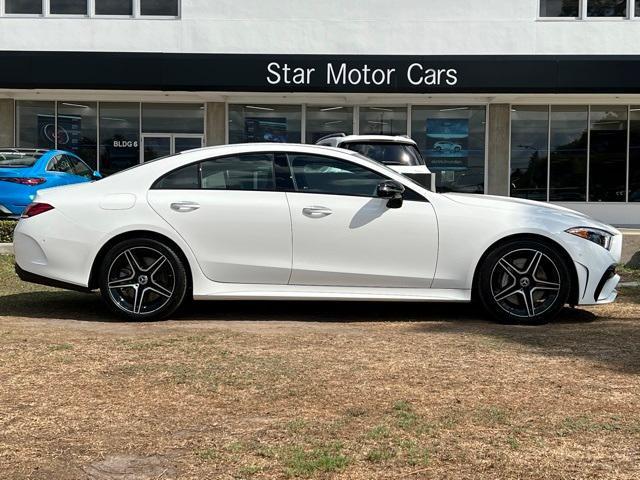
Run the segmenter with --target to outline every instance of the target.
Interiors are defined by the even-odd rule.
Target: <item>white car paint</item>
[[[249,144],[204,148],[151,162],[93,183],[39,191],[36,201],[52,204],[56,209],[18,222],[14,237],[16,264],[26,272],[80,287],[89,287],[93,263],[102,247],[112,239],[126,232],[155,232],[173,241],[183,253],[190,267],[193,295],[195,299],[302,299],[470,301],[475,270],[483,254],[498,240],[517,234],[535,234],[551,240],[565,250],[575,264],[579,282],[578,304],[606,303],[615,300],[618,275],[608,280],[597,299],[593,295],[606,269],[620,260],[622,237],[618,230],[570,210],[536,202],[478,195],[438,194],[419,187],[401,174],[347,150],[306,145],[270,144]],[[324,155],[356,163],[399,183],[423,197],[423,201],[405,201],[401,209],[387,209],[382,199],[292,192],[214,191],[185,190],[171,191],[149,190],[157,179],[180,166],[215,157],[252,152],[277,152]],[[571,227],[592,227],[613,233],[611,250],[565,232]],[[199,203],[201,208],[181,213],[171,209],[171,203]],[[115,199],[135,199],[135,204],[121,203],[126,210],[103,209]],[[323,209],[332,211],[324,216]]]

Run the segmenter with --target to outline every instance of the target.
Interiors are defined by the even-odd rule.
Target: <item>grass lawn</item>
[[[566,310],[555,324],[533,328],[494,325],[483,320],[473,305],[255,302],[198,303],[172,321],[143,324],[121,322],[108,314],[97,297],[19,283],[9,256],[0,258],[0,479],[277,479],[281,478],[346,479],[640,479],[640,289],[624,289],[617,304],[597,308]]]

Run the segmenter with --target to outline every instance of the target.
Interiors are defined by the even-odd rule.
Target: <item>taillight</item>
[[[45,203],[32,203],[26,208],[22,214],[21,218],[30,218],[40,214],[55,209],[52,205]]]
[[[46,179],[42,178],[34,177],[0,177],[0,181],[4,181],[9,182],[16,183],[29,186],[36,186],[46,182]]]

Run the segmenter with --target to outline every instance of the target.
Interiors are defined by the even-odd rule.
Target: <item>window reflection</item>
[[[541,0],[540,5],[540,17],[580,17],[580,0]]]
[[[140,5],[141,15],[156,16],[178,16],[178,0],[141,0]]]
[[[593,106],[591,109],[589,179],[589,201],[604,202],[614,202],[625,201],[626,193],[626,161],[627,139],[627,106]]]
[[[51,101],[16,101],[17,128],[17,137],[16,142],[18,147],[29,148],[44,148],[51,149],[55,148],[56,135],[55,122],[55,102]]]
[[[543,201],[547,201],[547,170],[549,111],[548,106],[514,106],[512,110],[511,139],[511,196]]]
[[[550,201],[586,201],[588,145],[588,106],[551,106],[551,146],[550,169]]]
[[[229,143],[265,142],[284,143],[301,143],[301,127],[302,109],[301,105],[229,105]]]
[[[5,13],[10,14],[43,14],[43,4],[42,0],[5,0]]]
[[[110,174],[130,167],[140,162],[139,132],[140,126],[139,111],[140,103],[116,103],[100,102],[100,172],[104,174]]]
[[[72,102],[58,102],[58,148],[64,150],[71,151],[77,155],[83,160],[93,169],[97,170],[97,103],[93,102],[76,101]]]
[[[131,16],[133,13],[132,0],[95,0],[95,13],[98,15],[120,15]]]
[[[50,14],[73,15],[87,15],[87,0],[50,0]]]
[[[373,106],[360,106],[359,133],[363,135],[407,135],[407,107],[397,107],[383,106],[379,107]]]
[[[587,0],[587,15],[591,17],[623,17],[627,16],[627,0]]]
[[[327,135],[335,133],[344,133],[347,135],[353,134],[353,108],[349,106],[314,106],[308,105],[306,113],[306,143],[315,143],[321,138]]]
[[[632,106],[630,112],[630,140],[629,163],[629,202],[640,202],[640,106]]]

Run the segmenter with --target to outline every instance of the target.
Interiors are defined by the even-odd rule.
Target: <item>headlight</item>
[[[613,236],[612,234],[606,231],[594,228],[586,227],[577,227],[566,230],[567,233],[577,236],[590,241],[599,245],[608,250],[610,250]]]

